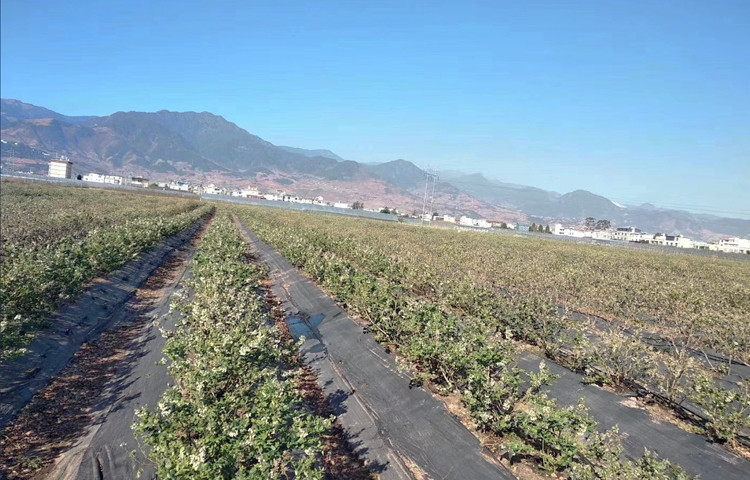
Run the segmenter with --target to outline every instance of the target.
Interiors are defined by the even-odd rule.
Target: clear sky
[[[0,87],[3,98],[14,98],[70,115],[105,115],[121,110],[211,111],[274,143],[309,148],[328,148],[346,158],[367,162],[405,158],[421,166],[481,172],[503,181],[532,185],[564,193],[581,187],[625,203],[651,202],[661,206],[750,217],[750,0],[579,1],[397,2],[347,1],[337,2],[75,1],[1,0]]]

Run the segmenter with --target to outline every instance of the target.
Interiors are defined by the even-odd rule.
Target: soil
[[[364,461],[354,450],[343,428],[338,422],[334,421],[332,434],[325,438],[324,466],[327,479],[354,480],[370,480],[375,478],[374,474],[367,468]],[[307,407],[317,415],[326,418],[336,417],[331,407],[326,396],[318,384],[315,374],[311,368],[303,364],[302,360],[298,356],[297,361],[301,373],[298,379],[299,389]],[[267,304],[271,307],[271,315],[282,334],[289,340],[293,340],[283,309],[278,306],[282,303],[274,296],[270,288],[270,283],[266,282],[264,292]]]

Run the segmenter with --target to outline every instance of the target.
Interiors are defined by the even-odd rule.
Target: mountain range
[[[73,160],[75,173],[115,173],[169,179],[181,178],[188,180],[241,185],[250,182],[262,187],[286,189],[298,194],[320,196],[339,201],[363,200],[368,207],[388,206],[421,212],[426,172],[411,162],[401,159],[379,164],[368,164],[344,159],[327,149],[311,150],[287,146],[277,146],[216,115],[206,112],[118,112],[108,116],[69,116],[13,99],[2,99],[0,105],[3,170],[14,161],[29,164],[45,162],[51,153],[64,154]],[[440,172],[435,188],[433,210],[504,221],[577,223],[588,217],[607,219],[617,226],[633,225],[650,232],[680,233],[696,238],[709,239],[724,235],[750,236],[750,220],[725,218],[682,211],[656,208],[648,204],[625,207],[584,189],[562,194],[530,186],[511,184],[489,179],[482,173]]]

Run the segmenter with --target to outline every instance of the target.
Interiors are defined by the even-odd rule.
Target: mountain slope
[[[622,209],[606,198],[584,190],[577,190],[565,194],[545,204],[536,205],[534,214],[542,216],[573,220],[588,217],[588,216],[597,218],[612,219],[620,216]]]
[[[304,179],[311,192],[326,184],[334,196],[343,191],[358,192],[357,185],[380,190],[378,201],[390,203],[389,198],[409,199],[415,205],[421,205],[426,172],[411,162],[401,159],[379,164],[365,164],[345,160],[329,150],[310,150],[274,145],[219,116],[206,112],[120,112],[104,117],[86,116],[72,117],[16,100],[2,99],[0,105],[3,142],[2,157],[25,155],[27,159],[38,161],[53,153],[65,154],[72,158],[78,173],[160,174],[191,178],[221,175],[232,179],[277,178],[279,186],[291,185]],[[750,220],[732,219],[643,206],[623,208],[604,197],[584,190],[577,190],[564,195],[529,186],[511,184],[489,179],[480,173],[470,174],[442,171],[435,189],[435,203],[445,212],[484,212],[488,217],[518,214],[515,218],[530,216],[546,223],[557,221],[575,223],[588,216],[611,220],[616,226],[634,225],[651,232],[681,233],[704,238],[718,234],[750,236]]]
[[[464,192],[480,200],[510,208],[517,209],[526,213],[540,215],[544,212],[549,211],[553,203],[560,195],[556,193],[533,187],[504,183],[488,179],[481,174],[462,175],[448,174],[448,182],[455,186]]]
[[[396,160],[367,167],[369,171],[394,186],[408,190],[424,184],[425,178],[425,172],[411,162],[401,159]]]
[[[294,147],[286,146],[279,146],[277,147],[288,152],[299,154],[303,155],[307,157],[321,157],[333,159],[342,162],[346,160],[328,149],[316,149],[312,150]]]
[[[4,123],[2,131],[3,138],[21,143],[33,148],[65,154],[86,165],[99,165],[98,170],[138,169],[177,173],[222,171],[237,175],[279,171],[312,175],[333,180],[351,180],[370,177],[368,170],[355,162],[343,162],[324,156],[295,153],[278,147],[250,133],[219,116],[208,113],[159,111],[155,113],[135,112],[120,112],[104,117],[68,117],[46,109],[14,100],[3,99],[1,109]]]
[[[16,123],[31,119],[41,119],[46,118],[58,120],[70,124],[81,124],[96,118],[92,116],[76,117],[72,117],[63,115],[45,108],[36,106],[12,99],[2,99],[2,104],[0,110],[0,128],[5,129]]]

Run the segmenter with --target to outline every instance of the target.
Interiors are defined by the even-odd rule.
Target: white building
[[[620,227],[615,230],[612,234],[612,238],[616,240],[627,241],[637,241],[641,240],[642,234],[641,230],[637,228],[633,227]]]
[[[487,229],[491,228],[492,225],[485,219],[479,219],[475,221],[475,226],[481,228],[487,228]]]
[[[692,240],[681,235],[670,235],[659,233],[652,236],[643,235],[645,237],[642,241],[652,244],[665,246],[669,246],[681,248],[694,248],[694,243]]]
[[[149,184],[149,179],[142,177],[131,177],[131,179],[130,184],[134,186],[144,188],[148,188]]]
[[[260,193],[257,188],[251,186],[247,186],[249,187],[244,188],[240,191],[240,195],[245,198],[255,197],[259,197]]]
[[[211,195],[224,195],[226,194],[226,190],[213,184],[209,184],[203,189],[203,193]],[[231,193],[234,197],[235,192]]]
[[[50,160],[49,165],[48,176],[54,178],[62,178],[67,179],[71,178],[72,170],[72,162],[69,161],[67,157],[62,157],[58,159],[54,159]]]
[[[82,179],[83,181],[108,184],[119,185],[123,185],[123,178],[120,176],[109,175],[105,175],[94,173],[90,173],[83,176]]]
[[[485,219],[474,219],[466,216],[462,216],[459,220],[459,224],[463,226],[469,226],[489,229],[492,225]]]
[[[612,238],[612,233],[611,231],[603,230],[604,231],[600,230],[592,232],[591,231],[591,236],[593,239],[606,240],[611,240]]]
[[[576,238],[583,238],[592,236],[592,232],[588,231],[579,230],[570,228],[563,228],[561,235],[568,236]]]
[[[455,216],[448,215],[444,215],[443,217],[443,221],[445,222],[452,223],[456,223],[456,219]]]
[[[740,253],[747,254],[750,250],[750,240],[737,237],[730,237],[721,239],[718,244],[719,250],[730,253]]]
[[[172,190],[183,191],[190,191],[190,186],[188,183],[181,181],[173,181],[168,184],[168,188]]]

